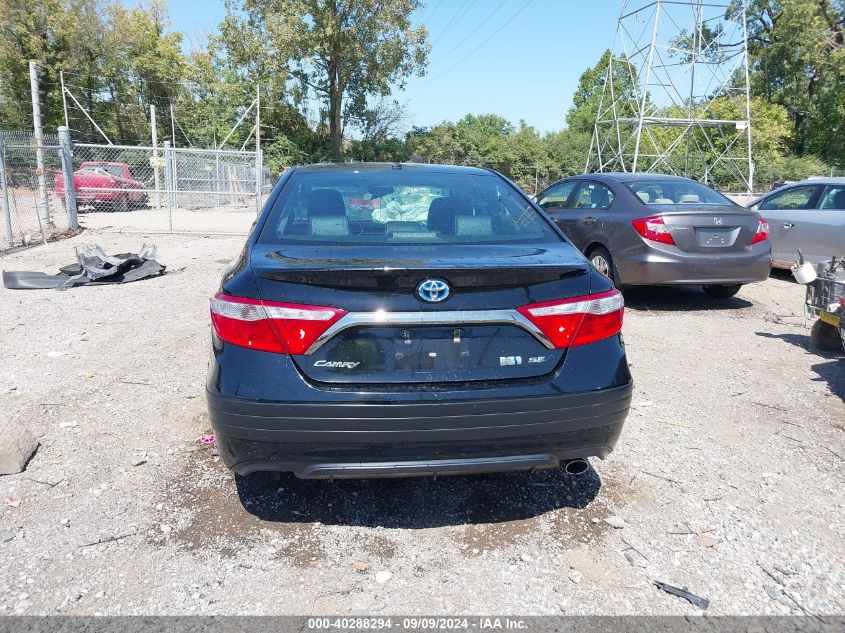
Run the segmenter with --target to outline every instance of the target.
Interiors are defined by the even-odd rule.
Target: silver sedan
[[[814,263],[829,260],[832,256],[845,257],[845,178],[818,178],[790,184],[780,188],[754,201],[749,208],[763,214],[769,221],[773,266],[788,268],[799,258],[796,251],[800,250],[805,260]]]

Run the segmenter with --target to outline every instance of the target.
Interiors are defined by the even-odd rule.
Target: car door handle
[[[583,219],[582,222],[586,224],[592,224],[596,222],[597,221],[596,218],[592,217],[587,217]]]
[[[794,227],[796,225],[793,223],[783,223],[782,226],[783,229],[790,229]]]

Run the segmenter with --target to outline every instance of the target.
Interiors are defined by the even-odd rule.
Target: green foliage
[[[683,59],[683,63],[689,63],[694,59],[700,59],[707,63],[723,63],[729,54],[718,44],[723,35],[723,26],[719,24],[711,26],[705,22],[701,24],[700,29],[690,31],[686,29],[681,29],[680,34],[670,42],[669,56]]]
[[[604,90],[607,81],[608,69],[612,64],[613,82],[617,106],[617,116],[622,117],[632,116],[637,112],[639,98],[637,87],[637,70],[626,58],[612,57],[611,52],[606,50],[596,65],[584,71],[580,77],[578,86],[573,96],[573,104],[567,112],[566,121],[569,128],[578,131],[592,134],[601,107],[602,117],[612,118],[613,105]]]
[[[583,172],[590,138],[586,133],[569,129],[540,136],[534,128],[521,121],[517,127],[498,115],[490,114],[476,116],[469,114],[456,123],[445,122],[427,129],[415,129],[408,138],[412,152],[426,162],[462,164],[493,168],[512,179],[527,191],[532,192],[564,176]]]
[[[147,118],[143,108],[126,109],[127,104],[155,104],[166,110],[175,97],[176,83],[184,77],[186,65],[181,49],[181,33],[165,33],[169,25],[163,0],[155,0],[148,5],[129,8],[110,0],[0,0],[0,122],[3,126],[28,128],[32,126],[28,65],[30,58],[39,62],[43,124],[48,131],[64,123],[60,85],[60,71],[65,70],[68,86],[92,116],[114,141],[129,141],[149,137]],[[80,140],[103,140],[89,121],[81,115],[74,121],[75,137]]]
[[[788,156],[762,157],[756,161],[755,179],[756,183],[771,183],[802,180],[812,176],[818,176],[828,174],[830,170],[829,166],[817,157],[810,155],[802,156],[786,155]]]
[[[417,156],[428,161],[486,166],[499,170],[530,191],[563,176],[583,172],[596,117],[613,117],[610,101],[602,96],[609,70],[614,76],[617,116],[633,116],[641,104],[636,68],[608,51],[581,75],[563,130],[542,135],[522,121],[515,124],[495,114],[468,115],[459,120],[410,131],[404,108],[388,96],[410,76],[425,71],[429,48],[425,26],[414,28],[409,19],[422,0],[227,0],[227,15],[204,49],[184,54],[181,34],[169,29],[165,0],[131,6],[119,0],[0,0],[0,127],[30,128],[28,59],[40,61],[42,111],[48,132],[64,122],[58,72],[62,69],[75,96],[115,142],[142,143],[150,139],[148,105],[157,105],[159,140],[170,139],[174,126],[176,145],[218,146],[260,89],[262,145],[265,165],[275,173],[292,164],[339,158],[393,161]],[[748,0],[752,92],[753,150],[758,184],[829,172],[829,165],[845,167],[845,6],[841,0]],[[673,43],[673,57],[684,58],[703,48],[710,63],[734,52],[712,47],[722,28],[716,23],[695,34],[684,31]],[[721,139],[706,139],[697,129],[689,138],[706,150],[702,164],[690,168],[700,173],[724,147]],[[70,106],[74,139],[95,141],[101,138],[78,108]],[[698,117],[744,119],[734,102],[719,99]],[[253,147],[251,115],[226,143],[226,148]],[[653,128],[648,140],[664,147],[676,140],[678,134]],[[683,142],[674,149],[669,160],[683,167],[687,159]],[[171,106],[180,127],[170,125]]]
[[[228,57],[248,70],[256,64],[263,68],[283,71],[298,84],[292,97],[300,104],[309,92],[316,94],[326,107],[322,115],[328,120],[331,153],[340,159],[344,122],[347,118],[365,115],[370,96],[388,95],[393,87],[402,88],[407,77],[414,73],[423,74],[429,50],[426,27],[411,28],[410,14],[420,6],[419,0],[287,0],[281,3],[268,0],[229,0],[227,17],[221,27],[220,40]]]
[[[845,34],[845,4],[835,0],[752,0],[749,4],[749,50],[752,62],[752,90],[768,102],[785,108],[792,123],[790,150],[797,155],[816,155],[833,164],[845,166]]]
[[[73,66],[86,73],[97,69],[97,60],[102,50],[103,42],[100,13],[101,3],[95,1],[70,4],[62,0],[0,0],[0,121],[6,127],[32,127],[28,60],[41,61],[42,87],[42,101],[45,105],[46,124],[53,128],[61,119],[61,96],[58,86],[58,72],[61,67]]]

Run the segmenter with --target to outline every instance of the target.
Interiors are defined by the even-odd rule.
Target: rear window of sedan
[[[496,175],[436,172],[408,169],[391,171],[339,171],[331,170],[294,173],[275,202],[259,239],[260,243],[316,243],[336,245],[351,244],[371,245],[388,244],[465,244],[543,242],[562,241],[530,203],[502,178]]]
[[[627,187],[645,204],[654,205],[699,204],[722,205],[733,205],[731,201],[721,194],[706,186],[693,181],[679,180],[656,180],[635,180],[622,183]]]

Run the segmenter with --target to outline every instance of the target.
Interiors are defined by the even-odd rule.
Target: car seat
[[[427,227],[429,231],[436,231],[443,234],[455,234],[455,221],[457,214],[457,208],[452,198],[442,197],[433,200],[430,204],[427,217]]]
[[[841,210],[839,209],[845,209],[845,188],[842,188],[833,196],[832,201],[832,206],[826,208]]]
[[[310,193],[307,206],[310,234],[322,236],[344,236],[349,234],[348,221],[346,215],[346,209],[341,194],[335,189],[316,189]]]

